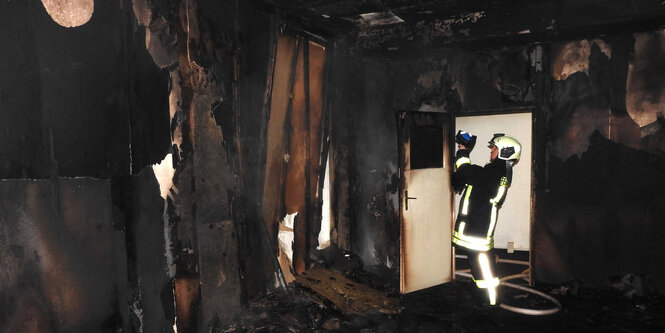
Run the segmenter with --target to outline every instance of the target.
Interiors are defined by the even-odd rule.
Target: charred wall
[[[23,178],[14,182],[4,181],[14,189],[6,193],[2,212],[7,228],[0,233],[10,247],[25,253],[7,262],[5,269],[28,283],[24,285],[3,285],[2,291],[17,307],[11,306],[2,315],[2,326],[37,324],[39,331],[107,331],[138,329],[137,315],[131,315],[129,290],[137,286],[128,284],[128,275],[137,276],[135,244],[160,245],[163,258],[163,244],[123,237],[135,227],[130,199],[132,189],[131,174],[161,160],[169,147],[168,115],[168,76],[153,63],[144,45],[145,35],[135,28],[130,1],[97,2],[89,22],[77,27],[65,28],[51,18],[40,1],[11,1],[0,4],[0,16],[4,23],[0,38],[1,44],[0,112],[3,120],[0,126],[0,179]],[[34,232],[19,236],[11,228],[34,228]],[[18,332],[31,327],[14,326]],[[159,311],[164,307],[157,294]],[[162,268],[150,274],[164,274]],[[148,194],[155,188],[143,188]],[[127,257],[125,249],[135,254]],[[31,217],[23,220],[20,214]]]
[[[264,135],[267,116],[265,105],[269,99],[266,90],[271,72],[272,50],[277,26],[270,16],[256,12],[247,4],[230,1],[187,1],[157,3],[134,1],[134,12],[150,38],[148,49],[155,63],[169,73],[170,81],[171,140],[175,171],[173,186],[168,193],[167,222],[160,224],[172,233],[165,244],[167,251],[172,250],[175,264],[173,280],[175,291],[175,309],[179,331],[215,330],[230,323],[245,300],[270,288],[275,268],[269,256],[274,255],[258,212],[261,189],[265,151]]]
[[[663,188],[663,137],[661,104],[663,100],[663,31],[605,36],[601,38],[554,44],[552,48],[552,97],[547,146],[546,182],[539,190],[534,231],[535,273],[538,280],[549,282],[577,280],[590,284],[606,286],[629,274],[643,278],[646,293],[663,289],[665,275],[661,266],[655,264],[662,252],[653,246],[664,234],[662,202],[665,192]]]
[[[255,178],[261,140],[251,141],[260,130],[260,116],[265,84],[270,43],[252,39],[254,29],[262,30],[264,40],[270,40],[270,17],[254,20],[244,26],[247,44],[243,66],[247,94],[239,101],[238,9],[234,2],[194,1],[173,1],[154,3],[143,1],[97,2],[92,20],[80,27],[64,28],[52,21],[39,1],[12,2],[0,4],[1,17],[8,25],[0,34],[3,47],[1,65],[5,74],[0,80],[0,108],[3,118],[0,151],[0,178],[49,178],[57,176],[91,176],[109,180],[112,191],[106,209],[111,210],[115,228],[125,234],[123,245],[127,248],[126,264],[108,267],[123,272],[126,286],[103,296],[123,306],[107,325],[134,331],[170,331],[178,311],[180,331],[194,331],[201,327],[219,327],[232,319],[244,293],[238,247],[238,231],[253,250],[242,252],[252,259],[263,249],[261,242],[253,242],[258,232],[242,229],[242,222],[258,220],[244,218],[242,156],[245,149],[251,157],[249,183]],[[175,187],[160,195],[160,186],[150,165],[161,162],[170,151],[176,169]],[[53,252],[43,254],[64,260],[69,245],[58,237],[51,243]],[[261,256],[248,263],[252,277],[264,274]],[[254,293],[265,288],[266,282],[258,277],[250,290]],[[39,279],[39,268],[20,273],[32,280]],[[68,286],[96,296],[89,284]],[[248,131],[246,149],[240,141],[240,125]],[[248,110],[242,126],[238,112],[240,103]],[[45,284],[58,284],[60,276],[47,275]],[[3,313],[3,322],[19,320],[12,313]],[[13,292],[3,287],[3,294],[23,296],[23,289]],[[70,326],[98,331],[82,321]],[[74,263],[89,266],[91,262],[74,258]],[[100,290],[105,290],[107,280],[100,280]],[[36,318],[47,322],[53,319],[49,316]],[[67,330],[67,326],[60,326],[52,331]],[[251,11],[243,7],[245,19]]]
[[[80,27],[64,28],[53,21],[39,1],[5,2],[0,6],[1,30],[0,87],[0,179],[25,178],[3,190],[1,237],[11,239],[1,253],[7,279],[2,278],[2,299],[26,310],[3,309],[0,318],[3,328],[28,328],[30,317],[39,331],[171,331],[177,316],[179,332],[219,328],[232,321],[244,298],[264,292],[271,283],[275,268],[269,258],[272,253],[257,208],[263,171],[266,89],[277,26],[268,14],[258,14],[250,5],[229,1],[97,1],[90,21]],[[108,185],[109,194],[85,182],[62,180],[70,187],[60,188],[58,176],[89,177]],[[174,186],[162,184],[153,165],[162,161],[165,169],[175,166]],[[36,186],[44,198],[26,198],[25,190]],[[40,237],[19,232],[30,225],[33,219]],[[45,214],[64,220],[53,226],[46,225]],[[79,207],[103,194],[107,195],[90,206],[91,212]],[[83,220],[79,211],[106,221]],[[102,263],[107,265],[98,272],[88,273]],[[77,196],[65,195],[74,185]],[[73,211],[61,212],[66,205],[75,206]],[[22,213],[40,218],[22,219]],[[68,242],[68,237],[89,239]],[[46,261],[59,267],[44,267]]]
[[[487,48],[452,46],[425,52],[419,58],[396,53],[393,57],[373,57],[366,53],[345,58],[348,65],[362,70],[338,79],[351,88],[347,96],[335,102],[335,109],[346,118],[335,125],[347,127],[337,129],[337,152],[346,152],[345,160],[336,162],[337,183],[352,190],[337,193],[350,202],[338,214],[348,213],[351,233],[351,249],[360,254],[366,265],[388,266],[399,261],[397,189],[396,154],[395,112],[399,110],[416,110],[454,114],[497,113],[526,108],[534,110],[534,171],[533,270],[537,282],[561,283],[575,279],[594,286],[609,286],[614,279],[630,274],[642,277],[651,290],[662,290],[664,276],[652,246],[663,234],[661,201],[663,196],[662,183],[663,148],[662,111],[663,89],[662,74],[663,31],[657,30],[637,33],[628,32],[576,40]]]
[[[127,307],[127,277],[125,243],[121,222],[113,219],[111,204],[111,187],[109,181],[89,178],[55,178],[51,180],[31,180],[21,179],[0,181],[0,236],[3,240],[0,244],[0,262],[3,268],[0,274],[0,323],[4,330],[14,332],[61,332],[84,331],[111,332],[130,329]]]
[[[399,182],[397,112],[402,111],[420,111],[453,114],[460,112],[486,112],[494,109],[519,108],[533,104],[535,100],[532,58],[533,47],[471,50],[456,48],[442,50],[437,57],[405,58],[365,58],[346,55],[335,60],[339,71],[345,74],[333,79],[340,87],[333,103],[333,142],[335,157],[336,188],[339,229],[349,228],[350,249],[361,256],[367,268],[388,269],[397,274],[399,269]]]
[[[271,289],[274,283],[276,264],[273,257],[277,252],[277,240],[270,237],[261,215],[266,161],[266,134],[269,118],[273,83],[275,55],[280,22],[276,17],[254,10],[250,5],[242,3],[239,9],[239,38],[241,42],[239,52],[239,91],[238,100],[239,123],[242,151],[242,197],[237,199],[242,201],[242,229],[239,233],[241,245],[240,256],[246,259],[244,266],[244,272],[248,297],[263,293],[267,288]]]
[[[334,47],[334,57],[337,70],[331,72],[328,96],[330,100],[328,104],[331,109],[331,148],[333,183],[333,213],[335,224],[332,240],[342,248],[349,251],[356,250],[352,241],[355,215],[360,209],[357,199],[360,188],[356,185],[356,181],[359,176],[355,171],[357,155],[354,151],[360,123],[349,120],[357,118],[358,111],[363,110],[365,97],[362,63],[346,54],[342,48]]]
[[[126,81],[129,71],[135,69],[141,55],[135,53],[129,22],[129,12],[120,8],[121,2],[98,4],[91,21],[80,27],[64,28],[51,19],[39,1],[3,3],[1,13],[5,27],[2,32],[2,70],[0,107],[2,111],[2,149],[0,153],[2,178],[28,177],[41,178],[52,175],[73,176],[89,176],[103,178],[130,174],[130,116],[134,111],[149,114],[155,110],[139,107],[147,104],[148,96],[141,92],[155,93],[154,86],[166,87],[165,79],[155,80],[156,67],[152,72],[148,66],[140,72],[132,73],[137,79],[144,78],[149,80],[135,80],[129,89]],[[142,157],[148,154],[145,140],[135,144],[134,158],[146,165],[151,159]],[[147,121],[140,124],[148,129],[153,125]],[[129,103],[130,93],[134,101]]]

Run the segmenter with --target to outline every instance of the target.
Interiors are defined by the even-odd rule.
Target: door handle
[[[405,191],[405,210],[408,210],[408,200],[410,199],[414,200],[418,198],[416,197],[409,197],[408,195],[408,191],[409,190]]]

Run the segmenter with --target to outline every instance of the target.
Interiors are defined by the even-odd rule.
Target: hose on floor
[[[550,295],[526,286],[510,283],[503,279],[500,281],[500,285],[528,292],[542,297],[550,301],[555,304],[555,307],[547,309],[534,309],[517,307],[501,303],[499,306],[504,309],[513,312],[528,315],[548,315],[553,314],[561,310],[562,307],[560,302],[555,298]],[[469,278],[473,278],[472,274],[462,271],[456,271],[454,276],[461,276]]]

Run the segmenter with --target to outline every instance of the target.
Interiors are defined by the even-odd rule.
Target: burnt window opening
[[[443,128],[441,127],[428,125],[414,125],[411,130],[410,147],[410,168],[415,169],[438,168],[443,167]]]

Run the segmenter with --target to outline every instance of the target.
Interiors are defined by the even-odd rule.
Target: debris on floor
[[[470,279],[457,279],[441,285],[403,295],[395,294],[393,276],[371,273],[358,258],[334,248],[320,253],[318,258],[314,259],[314,267],[297,277],[295,282],[288,284],[289,294],[268,294],[250,301],[241,311],[235,323],[213,333],[260,332],[486,332],[560,332],[564,331],[665,332],[665,295],[641,296],[637,294],[626,295],[625,290],[590,288],[579,283],[571,283],[564,286],[548,285],[539,285],[535,288],[556,298],[562,303],[562,310],[552,315],[532,316],[511,312],[496,306],[488,305],[486,297]],[[535,308],[551,306],[538,297],[501,286],[499,292],[500,297],[509,304]],[[499,276],[511,275],[511,271],[498,264]]]
[[[296,278],[295,282],[300,285],[310,289],[331,302],[344,314],[354,314],[358,315],[375,314],[381,313],[386,314],[395,314],[399,312],[399,300],[386,294],[359,283],[350,280],[340,274],[333,271],[318,267],[314,267]]]

